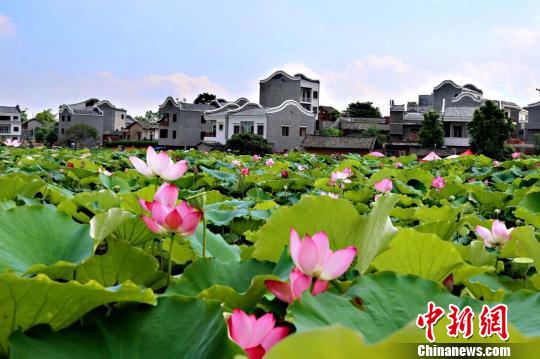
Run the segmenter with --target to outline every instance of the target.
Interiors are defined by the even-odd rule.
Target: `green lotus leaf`
[[[527,194],[521,201],[519,206],[534,214],[536,214],[540,213],[540,192],[534,192]]]
[[[121,225],[126,221],[133,218],[135,216],[129,212],[125,211],[120,208],[112,208],[105,212],[96,214],[90,221],[90,234],[93,239],[98,243],[100,242],[112,233]]]
[[[251,260],[240,262],[228,262],[217,259],[200,259],[188,267],[180,277],[173,280],[164,295],[197,296],[204,299],[218,300],[231,309],[238,308],[251,311],[266,292],[264,280],[277,277],[273,275],[274,263]]]
[[[34,266],[31,273],[44,273],[50,278],[56,280],[75,280],[83,284],[92,280],[106,287],[111,287],[125,282],[129,280],[135,284],[156,289],[163,286],[166,278],[165,273],[159,270],[159,264],[155,257],[141,249],[132,246],[126,241],[110,238],[106,241],[107,247],[107,251],[103,254],[99,255],[95,254],[81,264],[78,265],[70,263],[60,262],[50,267],[40,266]]]
[[[522,219],[528,224],[532,225],[538,229],[540,229],[540,213],[533,213],[528,210],[524,208],[517,208],[515,212],[515,216]]]
[[[45,359],[73,358],[74,353],[79,353],[86,358],[92,359],[111,358],[232,358],[244,352],[228,338],[226,323],[223,317],[223,311],[218,302],[207,302],[196,298],[176,297],[160,298],[157,306],[134,310],[126,308],[113,313],[110,317],[85,325],[63,330],[55,334],[48,330],[33,331],[25,335],[17,331],[10,339],[12,358],[39,357]]]
[[[221,235],[213,233],[207,229],[206,232],[206,257],[212,257],[230,261],[240,261],[240,248],[235,245],[231,245],[226,242]],[[185,240],[189,242],[191,249],[200,257],[202,257],[203,238],[204,226],[200,223],[195,232],[192,236],[186,237]]]
[[[14,200],[18,198],[18,196],[32,198],[37,193],[42,191],[45,186],[45,182],[39,178],[34,176],[17,173],[0,177],[0,200]]]
[[[29,207],[18,207],[2,212],[0,219],[0,271],[8,269],[20,274],[25,273],[33,266],[42,264],[48,266],[53,265],[57,262],[62,261],[74,263],[79,263],[90,256],[93,252],[93,242],[89,234],[88,225],[82,225],[72,221],[70,217],[64,213],[58,212],[47,206],[31,206]]]
[[[73,281],[66,283],[54,282],[42,273],[32,278],[22,278],[13,273],[0,273],[0,316],[3,320],[0,326],[0,351],[8,352],[8,338],[12,332],[20,328],[22,331],[39,324],[48,324],[54,331],[67,327],[91,310],[101,305],[114,302],[138,302],[150,304],[155,304],[156,300],[154,293],[149,289],[143,289],[129,282],[115,287],[106,288],[93,281],[83,284]]]

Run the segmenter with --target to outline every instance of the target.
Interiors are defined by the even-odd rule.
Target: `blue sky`
[[[106,98],[135,115],[156,107],[169,95],[191,101],[200,92],[208,90],[228,99],[244,96],[258,101],[258,81],[277,69],[303,73],[321,79],[321,103],[343,109],[347,103],[356,100],[372,100],[387,113],[389,98],[401,103],[415,99],[418,93],[429,93],[433,87],[448,77],[459,83],[473,83],[483,89],[487,97],[511,100],[523,105],[540,100],[535,88],[540,86],[540,3],[536,1],[283,1],[222,1],[64,0],[0,0],[0,105],[19,104],[33,112],[48,108],[56,110],[60,104],[77,102],[88,97]]]

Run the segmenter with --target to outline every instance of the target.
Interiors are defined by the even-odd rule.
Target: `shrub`
[[[76,143],[77,144],[85,142],[89,140],[97,141],[98,137],[98,131],[93,127],[88,125],[82,124],[76,124],[66,129],[63,135],[62,140],[64,144]]]
[[[334,128],[328,128],[321,130],[321,135],[324,136],[334,137],[338,137],[342,136],[342,132],[340,129]]]
[[[264,138],[258,135],[250,133],[242,133],[240,134],[235,134],[227,141],[226,145],[226,149],[239,154],[255,154],[262,155],[272,153],[272,148]]]

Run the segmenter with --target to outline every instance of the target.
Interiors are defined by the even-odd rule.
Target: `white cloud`
[[[501,38],[505,43],[505,44],[513,47],[517,47],[530,48],[537,45],[540,45],[540,28],[513,27],[497,27],[493,29]]]
[[[7,16],[0,13],[0,38],[3,37],[11,37],[16,35],[16,30],[14,25],[10,17]]]
[[[197,77],[193,77],[183,73],[174,73],[166,75],[150,74],[143,78],[143,85],[149,87],[159,87],[172,90],[176,94],[178,94],[180,98],[184,97],[188,99],[195,98],[200,93],[205,91],[217,94],[222,97],[226,96],[227,92],[224,87],[211,81],[205,76]]]

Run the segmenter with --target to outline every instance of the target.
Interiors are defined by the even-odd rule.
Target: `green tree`
[[[493,101],[485,101],[487,102],[474,112],[473,120],[467,125],[468,127],[471,139],[470,144],[472,151],[495,159],[502,160],[507,158],[512,151],[509,146],[505,145],[514,130],[514,126],[511,119],[506,116],[503,110],[497,107]]]
[[[536,133],[534,136],[535,150],[535,154],[540,155],[540,133]]]
[[[65,130],[64,134],[62,139],[65,144],[73,143],[81,143],[87,140],[98,140],[98,134],[97,130],[93,127],[88,125],[82,124],[75,124]]]
[[[25,122],[28,118],[28,113],[27,115],[28,109],[26,108],[22,110],[21,109],[20,118],[21,122]]]
[[[52,126],[54,127],[50,127],[44,138],[44,142],[48,145],[50,146],[57,142],[58,140],[58,127],[56,126]]]
[[[363,133],[362,131],[361,137],[367,137],[376,138],[376,142],[379,146],[387,142],[387,136],[381,132],[381,130],[376,126],[370,125]]]
[[[258,135],[251,133],[241,133],[239,134],[235,134],[228,140],[226,144],[226,148],[231,151],[238,154],[247,154],[252,155],[256,154],[261,155],[268,154],[272,152],[272,148],[264,138]]]
[[[349,104],[346,110],[349,117],[353,117],[376,118],[381,118],[381,113],[379,107],[374,107],[372,102],[355,102]]]
[[[55,117],[54,113],[53,115],[52,109],[46,109],[48,110],[44,110],[36,114],[35,118],[39,120],[42,124],[46,125],[47,124],[52,124],[56,122]]]
[[[199,94],[194,101],[194,104],[207,104],[213,101],[214,100],[216,100],[216,95],[209,93],[206,92]]]
[[[143,116],[135,116],[134,118],[137,122],[142,123],[152,123],[158,120],[159,118],[159,114],[158,112],[154,112],[150,110],[147,110]]]
[[[341,113],[337,110],[333,108],[329,115],[331,121],[335,121],[341,117]]]
[[[334,137],[338,137],[342,136],[342,132],[340,129],[329,127],[331,128],[326,128],[320,131],[321,135],[323,136]]]
[[[419,135],[419,140],[421,144],[425,147],[430,148],[439,148],[443,145],[444,141],[444,132],[442,124],[439,118],[439,114],[433,111],[430,111],[424,114],[424,118],[421,129]]]

